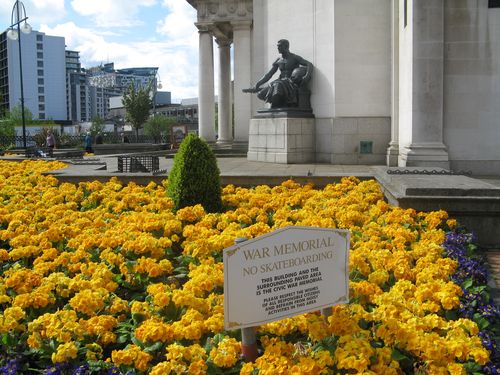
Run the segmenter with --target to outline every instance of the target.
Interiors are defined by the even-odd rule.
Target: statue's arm
[[[303,78],[302,81],[302,85],[306,85],[310,80],[312,78],[313,64],[308,61],[300,56],[297,55],[298,63],[301,65],[306,66],[306,73]]]
[[[263,84],[270,80],[270,79],[276,72],[278,68],[279,67],[275,64],[273,64],[272,68],[256,83],[255,88],[256,89],[258,90],[262,84]]]

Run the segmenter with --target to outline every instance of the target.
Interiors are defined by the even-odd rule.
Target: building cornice
[[[197,10],[197,23],[212,23],[228,22],[240,20],[241,21],[253,21],[253,0],[187,0],[187,2]]]

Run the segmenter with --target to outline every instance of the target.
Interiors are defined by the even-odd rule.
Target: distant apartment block
[[[110,107],[110,98],[122,97],[132,83],[137,87],[151,87],[151,94],[154,99],[155,106],[171,104],[171,93],[166,91],[157,91],[156,88],[158,84],[157,77],[158,67],[146,67],[119,69],[114,69],[114,63],[109,63],[90,68],[86,70],[88,84],[91,88],[91,93],[92,103],[96,104],[91,110],[104,119],[113,115],[109,113]]]
[[[66,93],[68,106],[67,107],[67,119],[74,123],[91,121],[91,110],[90,93],[85,70],[81,68],[79,53],[78,51],[65,50],[66,62]]]
[[[64,37],[49,36],[33,30],[30,34],[21,34],[22,42],[22,63],[24,98],[25,107],[31,111],[34,119],[49,119],[60,121],[67,119],[66,74],[65,59],[65,41]],[[18,42],[8,39],[5,31],[0,36],[0,113],[9,110],[20,104],[21,92]]]

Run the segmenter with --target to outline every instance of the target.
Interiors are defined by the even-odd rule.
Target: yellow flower
[[[239,359],[241,351],[241,347],[240,343],[233,338],[225,337],[210,351],[210,357],[216,366],[224,368],[229,368],[233,366]]]
[[[149,363],[152,359],[151,355],[147,353],[142,351],[137,345],[131,345],[123,350],[113,350],[111,356],[113,363],[118,366],[123,365],[127,365],[129,366],[134,365],[135,368],[140,371],[145,371],[149,368]]]
[[[54,364],[57,363],[61,363],[69,361],[76,358],[77,356],[77,350],[78,350],[77,346],[75,342],[68,342],[58,346],[57,349],[56,353],[52,353],[52,361]]]
[[[168,362],[160,362],[151,369],[150,375],[168,375],[171,373],[172,369],[172,365]]]
[[[172,326],[167,324],[156,318],[151,318],[142,323],[135,331],[135,336],[143,342],[154,342],[158,341],[165,342],[171,340],[173,336],[173,330]]]

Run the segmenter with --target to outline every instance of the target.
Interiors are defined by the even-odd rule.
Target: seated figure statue
[[[271,104],[271,108],[296,108],[310,110],[309,97],[310,93],[307,89],[307,85],[311,78],[313,68],[312,64],[300,56],[290,52],[288,40],[283,39],[278,41],[277,45],[278,49],[282,56],[275,61],[269,71],[256,83],[255,87],[243,90],[243,92],[257,93],[258,98],[266,102]],[[278,78],[262,89],[261,85],[269,81],[279,68],[280,74]]]

